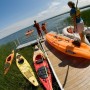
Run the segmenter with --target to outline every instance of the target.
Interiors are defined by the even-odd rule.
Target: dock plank
[[[51,63],[54,69],[57,76],[65,90],[90,90],[90,61],[82,58],[78,58],[66,55],[61,52],[59,52],[59,51],[55,49],[50,45],[46,42],[44,43],[43,44],[43,45],[47,53]]]

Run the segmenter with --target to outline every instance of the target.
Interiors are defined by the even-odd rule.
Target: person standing
[[[43,36],[41,30],[39,23],[36,22],[36,20],[34,20],[34,26],[36,29],[40,38],[41,36],[43,39]]]
[[[46,23],[42,23],[42,27],[41,27],[45,34],[47,34],[48,33],[46,27]]]
[[[68,5],[71,9],[70,11],[70,15],[72,19],[72,21],[74,25],[74,31],[78,33],[79,33],[80,37],[82,42],[84,42],[84,37],[83,33],[84,27],[84,23],[82,19],[80,14],[80,10],[76,7],[75,8],[75,3],[71,1],[70,2],[69,0]]]

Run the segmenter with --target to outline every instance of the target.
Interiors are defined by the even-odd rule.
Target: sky
[[[0,0],[0,39],[9,35],[24,28],[29,26],[32,25],[34,20],[37,20],[39,22],[41,21],[49,18],[60,14],[70,10],[70,9],[67,4],[67,3],[69,0],[4,0]],[[90,0],[78,0],[79,2],[78,3],[78,7],[87,6],[85,5],[90,5]],[[75,2],[76,4],[77,0],[70,0],[71,1]]]

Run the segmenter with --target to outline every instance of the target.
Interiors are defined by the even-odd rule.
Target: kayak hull
[[[37,80],[36,79],[36,78],[33,71],[31,67],[25,58],[21,55],[17,53],[16,56],[16,64],[19,69],[21,72],[26,78],[30,83],[31,81],[31,84],[35,85],[33,86],[38,86],[39,85]]]
[[[52,76],[51,76],[51,72],[48,63],[47,59],[44,57],[44,55],[43,55],[42,51],[40,49],[38,49],[38,47],[35,47],[35,50],[38,50],[34,52],[34,55],[33,55],[33,62],[34,62],[34,66],[37,74],[41,83],[42,83],[45,89],[45,90],[53,90],[53,88],[52,88]],[[47,74],[45,75],[45,74]],[[40,61],[41,60],[41,61]],[[44,71],[45,71],[45,72]],[[44,74],[43,74],[44,73]]]
[[[6,59],[4,67],[4,75],[8,73],[7,72],[9,71],[11,65],[14,58],[14,50],[12,50],[12,52]]]
[[[72,44],[72,40],[71,39],[64,36],[59,36],[55,34],[48,33],[47,35],[46,33],[46,40],[51,46],[64,53],[75,57],[80,57],[88,59],[90,59],[90,46],[89,46],[86,44],[81,42],[81,46],[79,47],[76,46]]]

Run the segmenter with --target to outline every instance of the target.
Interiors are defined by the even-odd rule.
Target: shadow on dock
[[[62,62],[57,65],[60,67],[65,67],[66,65],[76,68],[85,68],[89,66],[90,64],[90,60],[89,60],[82,58],[70,56],[63,53],[57,50],[50,45],[46,42],[45,43],[45,44],[48,49],[49,50],[59,59],[62,61]]]
[[[82,58],[70,56],[63,53],[59,51],[54,48],[49,44],[46,42],[45,43],[45,44],[48,49],[47,52],[49,50],[50,51],[60,60],[60,64],[59,62],[58,67],[63,67],[67,66],[66,73],[63,75],[65,75],[62,87],[65,88],[67,82],[68,76],[70,70],[69,69],[70,66],[74,68],[81,69],[82,69],[82,70],[90,65],[90,60],[89,60]]]

